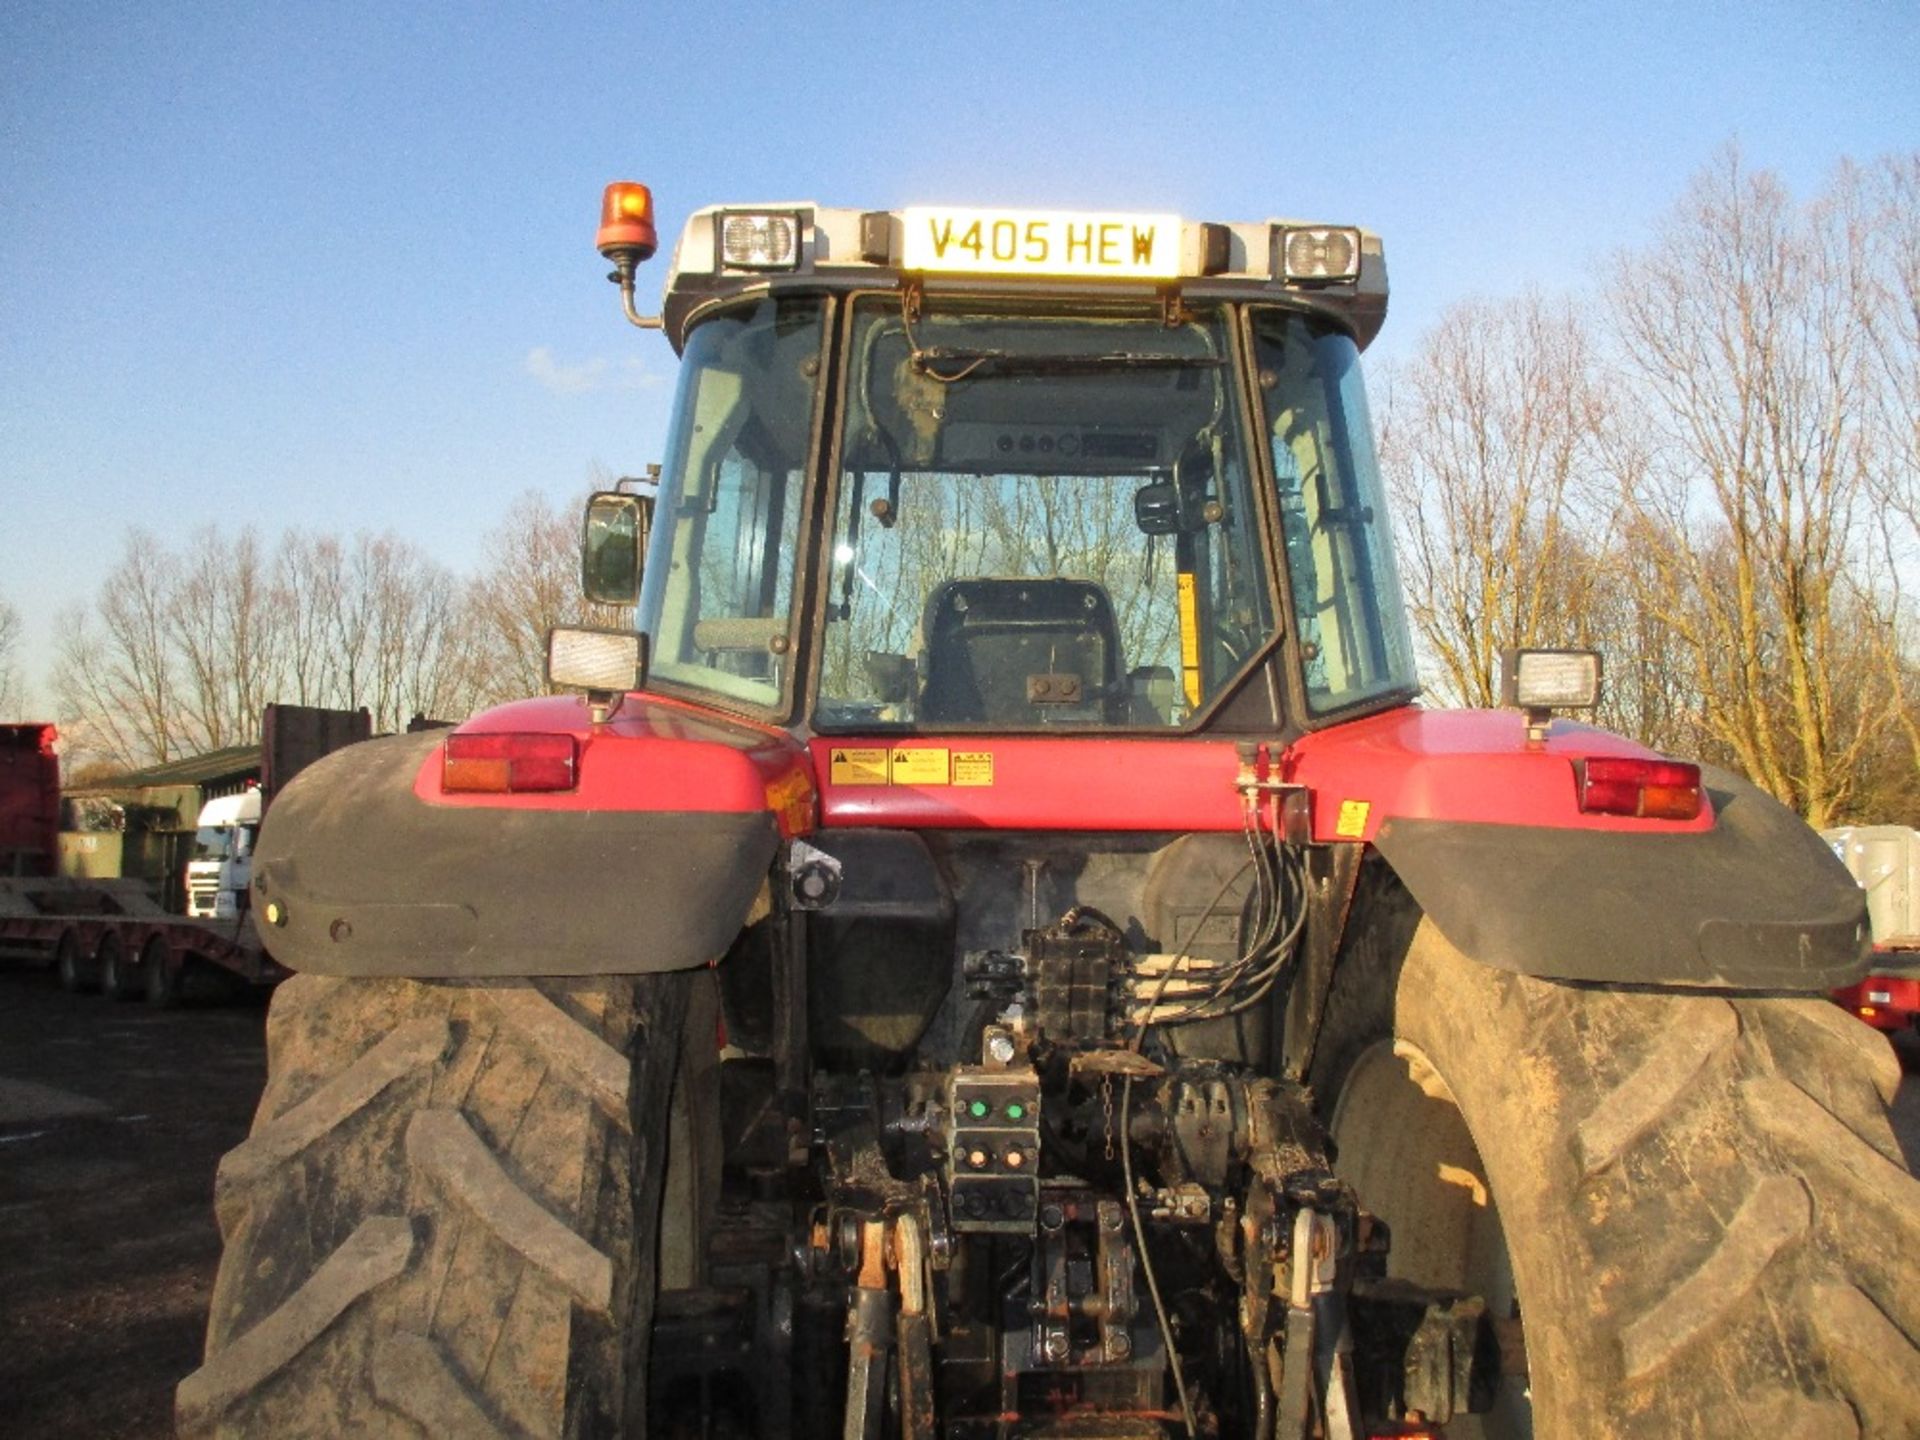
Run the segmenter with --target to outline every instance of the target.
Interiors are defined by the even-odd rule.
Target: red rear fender
[[[1583,813],[1578,806],[1576,762],[1594,756],[1659,758],[1656,752],[1603,730],[1556,721],[1543,743],[1529,743],[1523,716],[1512,711],[1432,711],[1408,707],[1310,734],[1285,750],[1282,778],[1310,787],[1316,840],[1373,840],[1389,818],[1550,827],[1627,834],[1700,833],[1714,826],[1710,802],[1693,821],[1677,822]]]

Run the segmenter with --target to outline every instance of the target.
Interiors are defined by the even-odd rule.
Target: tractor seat
[[[944,581],[929,594],[922,620],[924,683],[918,712],[921,723],[983,724],[1031,729],[1054,724],[1124,723],[1125,702],[1120,635],[1111,599],[1100,584],[1080,579],[987,578]]]

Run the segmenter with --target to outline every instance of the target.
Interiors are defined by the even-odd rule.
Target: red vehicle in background
[[[1871,972],[1858,983],[1835,991],[1833,998],[1869,1024],[1889,1034],[1920,1029],[1920,832],[1902,825],[1841,827],[1821,832],[1867,894],[1873,941]]]

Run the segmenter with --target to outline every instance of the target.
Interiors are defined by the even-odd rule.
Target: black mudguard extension
[[[1392,818],[1379,830],[1377,848],[1450,943],[1480,962],[1514,972],[1577,981],[1818,992],[1851,984],[1868,968],[1865,895],[1826,844],[1798,816],[1746,781],[1724,771],[1702,767],[1718,823],[1708,833],[1658,836]]]
[[[723,954],[745,919],[776,854],[777,830],[772,815],[539,810],[424,805],[413,793],[415,773],[443,736],[427,732],[352,745],[305,770],[272,804],[255,855],[252,903],[270,954],[293,970],[324,974],[429,978],[650,973],[698,966]]]

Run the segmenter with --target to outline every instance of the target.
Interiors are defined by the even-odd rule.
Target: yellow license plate
[[[1129,279],[1175,279],[1180,275],[1181,222],[1177,216],[918,207],[903,210],[904,239],[903,268],[908,271]]]

